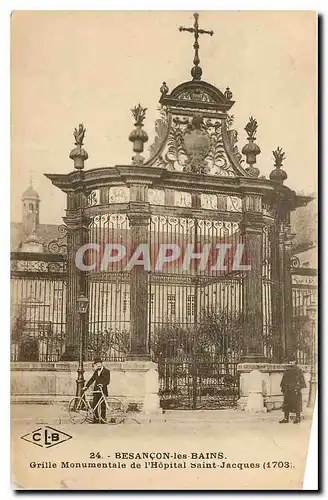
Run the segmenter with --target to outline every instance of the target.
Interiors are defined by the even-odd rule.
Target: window
[[[187,316],[193,316],[195,312],[195,299],[194,295],[189,295],[187,298]]]
[[[176,299],[175,295],[169,294],[167,297],[168,312],[169,316],[175,316],[176,312]]]

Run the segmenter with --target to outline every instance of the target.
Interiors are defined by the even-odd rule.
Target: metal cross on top
[[[200,14],[194,12],[194,18],[195,20],[193,28],[188,28],[180,27],[178,31],[186,31],[194,34],[195,41],[193,46],[195,50],[194,61],[193,59],[194,66],[191,71],[191,74],[194,80],[200,80],[202,75],[202,70],[199,65],[200,61],[199,54],[199,45],[198,40],[200,34],[209,34],[211,37],[214,33],[212,30],[210,31],[199,29],[198,19]]]

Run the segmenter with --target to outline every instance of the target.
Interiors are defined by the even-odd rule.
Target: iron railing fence
[[[210,266],[201,267],[196,259],[191,259],[190,266],[185,266],[180,258],[158,269],[153,263],[148,275],[149,349],[153,360],[158,363],[162,406],[199,408],[235,406],[238,396],[238,384],[237,365],[243,354],[244,345],[243,314],[244,273],[234,269],[232,256],[228,253],[224,263],[225,269],[218,272],[215,268],[215,259],[209,259]],[[66,295],[67,255],[44,253],[33,254],[16,252],[11,257],[12,336],[11,349],[11,361],[59,361],[65,351],[67,300]],[[97,352],[107,361],[124,361],[130,349],[130,272],[125,269],[124,260],[105,272],[99,266],[87,274],[89,306],[85,359],[91,360]],[[199,251],[207,244],[230,244],[233,249],[244,241],[239,220],[223,221],[199,217],[175,217],[152,214],[149,224],[149,240],[152,263],[156,262],[156,256],[162,243],[175,243],[185,252],[188,244]],[[279,283],[277,275],[276,232],[275,226],[263,227],[262,250],[262,281],[263,349],[268,360],[277,361],[280,355],[279,310]],[[316,270],[304,268],[292,268],[293,344],[299,363],[310,364],[311,346],[311,331],[306,309],[315,300],[317,292]],[[89,241],[103,244],[117,242],[127,246],[131,245],[129,220],[126,214],[107,214],[92,218],[89,229]]]
[[[293,268],[292,281],[293,328],[293,335],[292,339],[293,343],[292,347],[297,356],[298,363],[303,364],[311,364],[312,334],[312,329],[307,309],[310,304],[317,303],[317,291],[318,287],[317,282],[317,270],[309,268]]]
[[[65,349],[66,319],[66,257],[62,255],[53,255],[40,253],[34,254],[17,252],[11,255],[11,361],[59,361]]]
[[[85,354],[86,360],[92,360],[97,355],[108,361],[124,361],[130,349],[130,273],[125,270],[126,264],[126,259],[119,260],[113,265],[107,265],[103,260],[106,256],[106,244],[120,244],[127,250],[130,245],[130,226],[128,216],[124,213],[108,213],[92,216],[89,228],[89,243],[96,243],[100,249],[93,259],[97,264],[94,270],[88,272],[88,286],[89,306],[88,325]]]

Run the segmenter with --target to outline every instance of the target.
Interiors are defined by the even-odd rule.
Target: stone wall
[[[44,363],[35,362],[11,362],[11,391],[12,401],[18,403],[49,403],[67,401],[76,394],[77,362],[69,362]],[[160,413],[158,390],[158,377],[157,364],[146,361],[105,362],[106,367],[111,370],[111,380],[109,388],[109,394],[122,400],[126,408],[132,404],[144,413]],[[91,362],[85,364],[85,372],[84,377],[87,382],[92,375],[93,371]]]
[[[283,401],[283,395],[281,392],[280,383],[287,364],[253,363],[240,363],[237,368],[240,375],[240,398],[238,401],[238,408],[247,411],[269,411],[275,409],[281,408]],[[309,390],[310,366],[306,365],[300,365],[304,374],[306,384],[306,388],[302,390],[303,406],[307,405]]]
[[[13,402],[22,403],[48,403],[68,401],[76,393],[77,362],[42,363],[38,362],[11,362],[11,393]],[[126,361],[105,363],[111,372],[111,382],[109,388],[109,394],[122,400],[126,408],[130,405],[137,406],[143,413],[161,413],[158,391],[159,390],[157,364],[146,361]],[[268,411],[282,407],[283,398],[280,387],[281,378],[287,366],[286,364],[252,363],[242,363],[237,366],[240,374],[240,397],[237,408],[248,411]],[[304,407],[307,403],[309,390],[310,366],[302,366],[307,387],[302,391]],[[85,381],[89,380],[93,373],[92,362],[85,363]]]

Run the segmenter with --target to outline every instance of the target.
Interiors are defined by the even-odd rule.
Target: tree
[[[195,356],[205,361],[232,356],[235,358],[243,351],[243,315],[239,312],[232,313],[226,310],[217,311],[213,308],[207,308],[202,311],[197,323],[184,324],[176,323],[164,323],[154,331],[152,344],[152,348],[155,359],[164,360],[171,358],[179,359],[182,361],[190,361]]]
[[[12,302],[11,307],[11,339],[13,344],[21,340],[28,321],[27,320],[27,308],[25,303],[21,303],[17,304]]]
[[[125,359],[130,350],[130,331],[125,330],[114,329],[110,327],[96,333],[90,333],[87,335],[86,348],[86,359],[94,359],[94,357],[98,356],[104,359],[111,360],[119,359],[118,360]]]
[[[61,355],[64,343],[63,332],[55,333],[53,322],[49,321],[33,320],[29,311],[31,303],[27,300],[24,300],[19,303],[12,302],[11,307],[11,342],[14,347],[12,355],[14,360],[23,361],[57,361]]]

